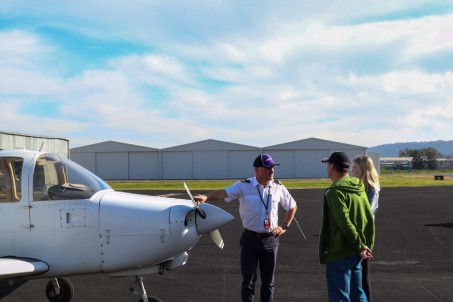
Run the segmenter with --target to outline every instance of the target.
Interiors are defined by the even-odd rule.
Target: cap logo
[[[268,163],[273,164],[273,161],[271,156],[266,157],[268,158],[263,158],[262,156],[263,163]]]

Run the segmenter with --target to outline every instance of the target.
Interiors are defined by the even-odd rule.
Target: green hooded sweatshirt
[[[375,228],[373,216],[363,184],[358,178],[345,176],[333,183],[325,192],[323,206],[323,217],[320,236],[319,251],[320,263],[323,264],[332,262],[358,255],[365,246],[373,249],[375,234]]]

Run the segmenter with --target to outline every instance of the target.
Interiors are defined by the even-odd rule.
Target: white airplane
[[[188,200],[140,195],[114,191],[108,184],[84,168],[65,158],[52,153],[15,149],[0,152],[0,279],[49,279],[46,288],[46,295],[49,301],[70,301],[73,296],[73,288],[66,276],[103,273],[111,277],[134,276],[134,283],[130,290],[141,297],[141,301],[161,301],[156,298],[148,297],[143,282],[143,276],[159,273],[182,266],[187,262],[188,252],[198,241],[202,234],[209,234],[218,247],[223,248],[223,241],[217,229],[235,218],[216,206],[204,203],[198,206],[187,189],[192,201]]]

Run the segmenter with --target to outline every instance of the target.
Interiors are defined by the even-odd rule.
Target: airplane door
[[[30,232],[16,241],[16,249],[23,255],[34,255],[29,257],[39,259],[48,263],[52,274],[56,275],[63,274],[95,273],[100,271],[99,214],[99,201],[96,192],[102,189],[86,170],[72,162],[56,155],[44,153],[38,157],[28,176],[28,190],[30,226]]]
[[[33,201],[30,211],[30,218],[32,226],[28,243],[23,246],[24,251],[28,248],[42,244],[43,248],[39,250],[35,248],[33,252],[35,257],[44,261],[47,260],[53,264],[51,268],[54,274],[58,274],[60,268],[64,268],[64,272],[69,272],[76,274],[90,271],[97,272],[100,267],[99,225],[98,222],[98,205],[97,201],[77,199],[79,200],[49,200]],[[31,242],[35,243],[28,245]]]
[[[27,194],[24,195],[22,188],[23,181],[22,173],[24,161],[22,158],[10,157],[1,157],[0,160],[0,256],[12,255],[16,255],[15,243],[17,234],[30,232],[29,208],[28,205]]]

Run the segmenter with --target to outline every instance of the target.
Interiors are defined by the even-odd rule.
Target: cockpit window
[[[88,199],[98,191],[111,188],[105,182],[84,168],[65,158],[52,154],[44,154],[38,158],[34,171],[33,182],[33,201],[48,200],[60,200],[83,199]]]
[[[20,200],[22,195],[21,192],[21,178],[23,162],[23,158],[0,158],[0,202],[16,202]]]

